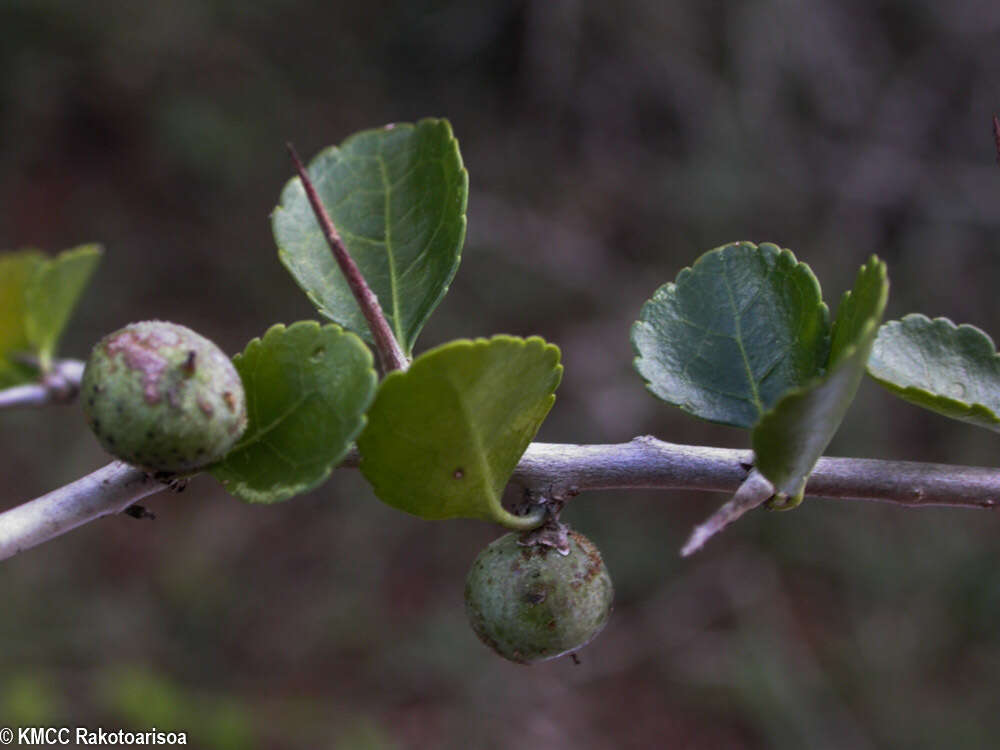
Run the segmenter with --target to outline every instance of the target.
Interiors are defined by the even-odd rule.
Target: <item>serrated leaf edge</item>
[[[222,479],[218,481],[236,498],[248,503],[265,505],[285,501],[295,496],[309,491],[327,481],[334,468],[343,460],[357,436],[362,432],[367,423],[366,413],[375,397],[378,387],[373,387],[367,403],[360,414],[357,427],[347,439],[345,448],[313,482],[296,484],[289,493],[280,495],[276,498],[273,493],[242,491],[237,495],[230,487],[234,480]],[[270,341],[288,331],[300,328],[312,328],[319,332],[325,329],[333,330],[340,336],[348,336],[357,339],[361,350],[365,352],[368,362],[368,368],[373,377],[377,379],[374,367],[374,361],[370,351],[363,341],[356,334],[333,322],[322,324],[316,321],[304,320],[287,325],[280,323],[274,324],[268,328],[262,336],[255,337],[246,344],[243,350],[232,356],[234,364],[252,352],[256,353]],[[250,439],[241,439],[229,453],[234,453],[259,440],[259,434]],[[225,462],[225,458],[207,469],[208,471]]]
[[[345,138],[341,143],[328,146],[316,153],[306,166],[308,172],[315,163],[329,156],[335,156],[347,148],[355,140],[388,130],[402,129],[415,130],[431,127],[443,127],[446,133],[445,144],[455,146],[454,153],[458,162],[461,181],[458,187],[461,195],[461,226],[454,254],[455,261],[450,273],[441,286],[440,292],[424,306],[422,312],[414,322],[414,330],[402,332],[398,314],[392,316],[393,332],[407,356],[412,356],[412,347],[409,343],[411,337],[414,343],[426,320],[447,293],[459,267],[467,233],[467,214],[469,178],[458,143],[448,119],[427,117],[412,123],[393,123],[377,128],[371,128],[356,132]],[[289,266],[289,254],[278,239],[274,230],[276,216],[285,209],[284,204],[279,202],[270,215],[273,236],[278,249],[279,260],[319,313],[336,324],[342,326],[324,306],[315,293],[303,286]],[[284,184],[279,194],[279,200],[293,184],[300,181],[298,177],[293,177]],[[354,332],[364,339],[370,339],[370,332],[366,330]],[[399,300],[393,299],[394,305]]]
[[[746,425],[703,417],[690,409],[684,404],[667,400],[654,391],[652,382],[639,370],[639,363],[643,356],[639,350],[636,335],[648,308],[655,302],[669,294],[674,293],[682,278],[694,273],[693,269],[709,255],[718,254],[733,246],[749,246],[758,250],[765,245],[778,249],[777,258],[788,257],[794,264],[793,269],[804,268],[817,296],[821,313],[827,326],[827,348],[832,340],[829,308],[823,298],[820,282],[808,264],[797,259],[793,251],[771,242],[756,243],[746,240],[729,242],[702,253],[694,262],[680,270],[673,281],[660,285],[642,305],[638,318],[630,328],[630,342],[634,355],[633,368],[643,381],[647,390],[657,399],[701,420],[712,423],[752,430],[769,410],[762,412],[753,425]],[[781,397],[792,392],[793,388]],[[823,373],[816,373],[820,378]]]
[[[856,342],[846,346],[836,366],[828,367],[825,372],[806,384],[789,390],[761,417],[753,427],[752,434],[767,417],[776,412],[787,399],[801,396],[818,387],[832,378],[845,362],[849,361],[860,347]],[[883,284],[881,294],[879,320],[865,322],[858,337],[862,341],[871,334],[872,327],[876,329],[876,334],[870,339],[873,346],[888,297],[888,284]],[[808,480],[808,474],[802,479],[801,487],[791,493],[779,493],[782,498],[790,498],[790,505],[780,501],[771,506],[779,510],[791,509],[798,506],[802,501],[805,484]],[[861,266],[856,277],[860,277],[871,263],[876,263],[880,270],[879,276],[884,281],[887,277],[887,265],[873,254],[867,263]],[[842,297],[841,306],[850,299],[853,290],[847,290]],[[833,330],[831,329],[831,347],[833,339]],[[835,429],[830,439],[837,433]],[[769,482],[773,480],[765,475]]]
[[[873,380],[892,393],[914,405],[958,421],[966,421],[956,416],[906,398],[906,394],[930,397],[967,411],[969,417],[974,416],[997,425],[997,431],[1000,431],[1000,416],[988,406],[977,401],[966,401],[915,386],[902,387],[892,381],[875,375],[870,368],[866,366],[866,372]],[[921,313],[910,313],[900,319],[886,322],[880,328],[898,327],[908,320],[914,319],[925,321],[933,326],[948,328],[952,332],[957,333],[963,329],[981,337],[992,351],[992,357],[1000,364],[1000,354],[991,335],[978,327],[967,323],[956,324],[949,318],[944,316],[932,318]],[[985,429],[989,429],[985,425],[979,424]]]
[[[533,440],[556,400],[555,391],[561,383],[564,368],[561,362],[561,352],[558,346],[547,341],[539,336],[520,337],[503,334],[498,334],[489,338],[457,339],[444,343],[425,352],[415,358],[407,371],[395,371],[387,374],[379,387],[380,391],[387,386],[393,388],[391,384],[404,378],[415,370],[428,366],[428,361],[445,351],[464,349],[486,348],[496,342],[512,343],[526,350],[531,347],[540,347],[540,351],[547,355],[554,355],[553,370],[554,380],[549,394],[545,400],[545,412],[534,433],[528,438],[528,445]],[[493,521],[513,530],[527,530],[537,527],[544,517],[544,512],[523,516],[516,516],[502,507],[500,495],[490,496],[488,498],[487,507],[492,513],[481,520]],[[379,487],[365,470],[365,456],[362,447],[358,445],[361,452],[360,470],[375,492],[379,495]],[[449,516],[430,520],[446,520],[454,516]]]

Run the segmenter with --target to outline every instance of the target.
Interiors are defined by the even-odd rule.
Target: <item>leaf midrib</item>
[[[487,453],[481,433],[477,430],[462,389],[453,380],[449,372],[446,377],[446,381],[453,394],[467,431],[471,437],[477,460],[487,490],[492,496],[495,492],[495,484],[492,470],[487,459]],[[491,500],[496,499],[491,496]]]
[[[392,186],[389,179],[388,170],[383,154],[383,145],[380,141],[376,157],[379,166],[380,178],[383,184],[384,202],[385,246],[389,270],[389,277],[392,313],[392,325],[397,339],[404,348],[408,348],[400,327],[399,295],[397,285],[396,262],[392,238],[391,205]]]
[[[725,254],[722,254],[723,270],[722,277],[731,309],[733,313],[735,334],[734,339],[737,344],[746,373],[754,405],[757,410],[758,418],[764,413],[764,409],[743,342],[740,320],[740,312],[737,306],[730,282],[728,271],[728,260]]]

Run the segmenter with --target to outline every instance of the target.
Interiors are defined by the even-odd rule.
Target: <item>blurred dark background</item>
[[[282,144],[290,138],[307,155],[360,129],[432,115],[450,118],[470,173],[469,233],[460,273],[417,346],[499,332],[541,335],[562,346],[566,375],[540,440],[613,443],[646,432],[677,442],[747,446],[746,433],[699,422],[653,399],[632,369],[628,330],[643,301],[703,251],[732,240],[777,241],[814,267],[832,306],[873,251],[889,262],[892,318],[917,310],[1000,332],[1000,173],[990,132],[990,114],[1000,108],[1000,3],[917,0],[785,0],[586,3],[581,0],[348,2],[158,0],[138,3],[0,0],[0,246],[59,250],[88,241],[104,242],[108,252],[63,342],[65,355],[83,357],[99,336],[134,319],[163,318],[190,325],[234,353],[271,324],[316,316],[276,258],[268,217],[291,170]],[[474,522],[425,523],[380,505],[355,472],[342,469],[321,489],[277,507],[244,506],[203,476],[182,493],[152,497],[155,522],[107,518],[9,561],[0,567],[0,725],[76,725],[187,731],[195,748],[988,748],[1000,737],[1000,519],[994,513],[810,500],[793,513],[753,513],[688,561],[677,556],[685,537],[725,497],[676,492],[588,494],[576,499],[564,516],[600,546],[617,585],[616,613],[577,667],[568,659],[529,668],[505,663],[481,646],[465,623],[461,591],[467,566],[498,529]],[[988,465],[997,462],[998,438],[898,402],[867,381],[829,453]],[[3,506],[27,500],[89,472],[106,461],[75,407],[0,413]]]

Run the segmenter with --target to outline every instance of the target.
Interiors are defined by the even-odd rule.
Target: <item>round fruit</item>
[[[613,593],[612,582],[598,550],[590,540],[575,531],[568,531],[569,554],[563,556],[556,548],[540,545],[520,545],[521,534],[509,533],[490,544],[475,560],[467,577],[465,592],[466,608],[472,627],[482,641],[503,657],[522,664],[528,664],[554,658],[572,652],[588,643],[604,627],[611,612]]]
[[[103,338],[94,348],[85,368],[80,389],[86,419],[104,448],[118,458],[154,472],[185,473],[196,471],[223,458],[243,433],[247,425],[246,402],[242,382],[230,359],[212,342],[182,325],[159,321],[133,323]]]

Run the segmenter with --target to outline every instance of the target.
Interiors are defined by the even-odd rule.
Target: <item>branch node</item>
[[[570,549],[568,533],[568,527],[559,520],[557,514],[549,513],[545,522],[537,528],[524,533],[518,541],[519,546],[543,546],[553,548],[561,555],[565,557],[570,553]]]

